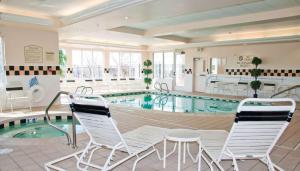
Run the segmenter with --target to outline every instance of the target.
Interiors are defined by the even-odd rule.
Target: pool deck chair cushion
[[[257,99],[249,98],[240,102],[233,125],[230,132],[228,133],[220,131],[208,131],[200,130],[199,132],[202,138],[202,143],[206,152],[212,160],[211,164],[215,163],[221,171],[223,169],[219,162],[226,160],[232,160],[233,164],[234,170],[238,171],[239,169],[237,164],[237,160],[253,159],[257,159],[263,162],[267,166],[270,171],[278,170],[283,171],[283,169],[273,163],[270,158],[270,153],[278,140],[290,122],[296,106],[295,101],[289,98],[271,99]]]
[[[135,170],[138,161],[139,161],[156,151],[159,159],[162,160],[158,152],[154,146],[163,140],[166,129],[158,127],[150,126],[145,125],[129,132],[122,134],[119,131],[115,122],[112,118],[111,112],[103,97],[86,99],[82,98],[79,99],[74,96],[71,96],[72,105],[70,104],[72,112],[81,125],[89,136],[90,140],[84,150],[81,151],[45,164],[45,168],[48,170],[52,169],[57,170],[63,170],[54,165],[73,156],[77,159],[77,168],[81,170],[88,170],[91,168],[102,170],[110,170],[121,164],[132,157],[137,157],[133,165],[133,170]],[[105,162],[100,165],[99,163],[92,163],[93,153],[97,150],[103,148],[110,151],[109,155],[105,158]],[[113,157],[117,154],[116,151],[126,154],[125,157],[117,161],[113,161]]]

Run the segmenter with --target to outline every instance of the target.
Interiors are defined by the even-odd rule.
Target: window
[[[4,64],[4,45],[3,40],[0,36],[0,89],[4,88],[5,83],[6,81],[5,77]]]
[[[157,78],[172,78],[174,74],[174,53],[172,52],[155,52],[154,55],[154,77]]]
[[[131,54],[129,53],[120,53],[120,78],[125,78],[129,77],[129,70],[130,62]]]
[[[164,55],[164,78],[172,78],[174,74],[173,65],[174,67],[174,53],[172,52],[165,52]]]
[[[92,51],[82,51],[82,77],[85,78],[93,78],[93,60]]]
[[[210,58],[210,73],[213,74],[224,74],[226,63],[226,58]]]
[[[102,51],[84,50],[72,50],[72,59],[73,71],[73,75],[75,78],[92,79],[102,79],[103,77],[103,72],[104,60],[103,53]]]
[[[99,79],[103,79],[104,63],[104,57],[103,52],[99,51],[93,51],[93,55],[94,69],[94,78]]]
[[[155,52],[154,55],[154,77],[157,78],[163,78],[163,53],[161,52]]]
[[[129,78],[140,78],[141,60],[142,58],[141,53],[132,53],[131,55],[131,59],[129,69]]]
[[[119,64],[119,53],[117,52],[111,52],[110,54],[109,65],[110,67],[109,68],[110,78],[112,79],[116,79],[118,78]]]
[[[141,53],[120,52],[119,52],[110,52],[110,60],[109,64],[110,68],[110,75],[111,79],[124,78],[140,78],[141,58]]]
[[[185,61],[185,54],[176,54],[176,86],[184,86],[184,77]]]

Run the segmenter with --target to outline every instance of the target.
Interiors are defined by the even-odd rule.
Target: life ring
[[[36,103],[40,102],[44,99],[45,95],[45,91],[44,88],[38,85],[36,85],[30,88],[30,92],[32,99],[32,101]]]

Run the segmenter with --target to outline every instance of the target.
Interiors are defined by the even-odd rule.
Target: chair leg
[[[228,149],[227,150],[227,151],[230,155],[232,157],[233,163],[234,171],[239,171],[239,170],[238,166],[237,161],[233,153]]]
[[[283,171],[285,170],[283,169],[277,165],[272,162],[269,155],[268,155],[264,158],[259,160],[262,162],[266,165],[267,165],[268,169],[271,171],[276,171],[274,170]]]
[[[222,166],[221,166],[219,161],[212,161],[213,164],[214,162],[220,171],[225,171]]]
[[[268,154],[266,158],[267,158],[268,167],[270,171],[275,171],[274,167],[269,155]]]
[[[152,150],[141,156],[137,155],[136,154],[137,158],[134,163],[133,166],[132,171],[135,171],[136,167],[138,162],[146,157],[156,151],[157,150],[153,148]]]
[[[83,160],[86,153],[88,153],[88,151],[91,145],[92,145],[92,141],[90,141],[83,151],[79,158],[77,162],[77,167],[79,170],[83,170],[87,168],[86,167],[82,168],[81,169],[80,165]]]
[[[13,112],[13,105],[14,104],[10,103],[11,112]]]

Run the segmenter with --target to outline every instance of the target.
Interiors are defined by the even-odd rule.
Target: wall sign
[[[41,46],[33,45],[29,45],[24,47],[24,51],[25,63],[42,63],[43,61],[43,48]]]
[[[251,66],[252,62],[252,60],[253,56],[238,56],[237,59],[237,65],[242,68],[245,68]]]
[[[49,61],[53,61],[54,59],[55,53],[53,52],[48,52],[44,53],[46,54],[46,60]]]

